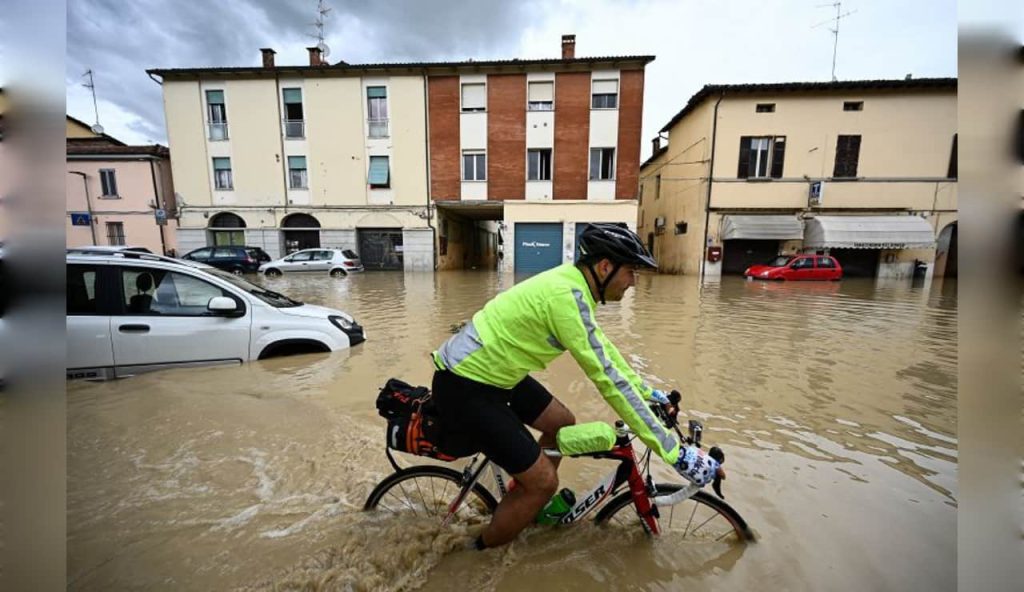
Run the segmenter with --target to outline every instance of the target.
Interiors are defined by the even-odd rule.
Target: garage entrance
[[[737,274],[742,275],[745,270],[752,265],[766,263],[779,254],[780,242],[777,240],[767,240],[733,239],[734,240],[724,240],[722,274]]]
[[[878,269],[880,261],[880,250],[876,249],[831,249],[829,254],[838,260],[842,268],[844,278],[851,277],[876,277],[878,274]]]
[[[534,274],[557,266],[562,263],[562,235],[563,225],[559,223],[515,223],[514,273],[519,274]]]
[[[357,229],[360,260],[366,270],[400,270],[404,269],[403,248],[403,238],[402,229]]]

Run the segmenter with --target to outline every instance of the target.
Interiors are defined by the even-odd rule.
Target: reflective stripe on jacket
[[[594,312],[595,302],[583,274],[573,264],[567,263],[531,278],[494,297],[456,334],[451,337],[433,354],[435,365],[472,380],[510,390],[531,372],[544,369],[552,360],[568,350],[608,403],[647,446],[667,462],[674,463],[679,453],[679,445],[675,436],[661,424],[647,406],[652,390],[632,369],[596,323]]]

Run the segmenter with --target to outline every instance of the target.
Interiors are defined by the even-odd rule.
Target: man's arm
[[[592,309],[582,291],[573,288],[572,293],[557,297],[549,308],[551,326],[556,338],[572,355],[608,403],[645,444],[668,463],[674,464],[679,454],[679,444],[676,438],[654,415],[647,405],[651,390],[625,361],[615,346],[610,343],[596,323]]]

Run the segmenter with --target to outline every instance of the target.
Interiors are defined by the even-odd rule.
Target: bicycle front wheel
[[[660,516],[658,520],[662,535],[694,541],[722,541],[735,543],[753,541],[754,536],[743,518],[728,503],[699,490],[694,496],[675,505],[658,508]],[[595,522],[613,528],[646,528],[635,509],[631,493],[628,489],[614,498],[596,515]],[[657,495],[669,495],[681,489],[681,484],[655,484]]]
[[[424,465],[403,469],[392,474],[379,483],[370,494],[364,506],[364,510],[392,514],[396,516],[429,517],[443,518],[449,513],[449,507],[462,489],[462,473],[440,466]],[[489,491],[479,483],[476,483],[461,504],[455,518],[456,522],[478,522],[488,520],[497,505],[497,501]]]

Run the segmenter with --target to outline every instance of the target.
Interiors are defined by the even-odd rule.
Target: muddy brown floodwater
[[[228,367],[166,371],[105,383],[68,383],[68,585],[73,590],[157,589],[176,590],[590,590],[681,590],[697,583],[724,590],[950,590],[955,587],[957,302],[955,282],[923,287],[858,279],[832,283],[750,283],[734,277],[704,287],[691,277],[643,276],[625,301],[601,308],[597,318],[613,342],[652,384],[683,391],[685,409],[706,425],[705,441],[725,448],[729,473],[723,492],[760,537],[757,543],[717,549],[601,529],[587,523],[567,528],[532,528],[506,548],[481,553],[464,549],[474,527],[442,528],[432,521],[400,523],[360,511],[373,485],[392,471],[384,455],[384,424],[373,407],[377,390],[389,376],[429,385],[429,352],[513,279],[488,272],[447,272],[432,274],[368,273],[344,279],[290,277],[257,281],[305,301],[347,310],[367,327],[369,340],[349,352],[309,355]],[[537,376],[584,421],[614,419],[614,415],[567,354]],[[569,459],[562,463],[561,483],[584,490],[609,471],[607,462]],[[677,481],[667,467],[658,467],[656,477]]]

